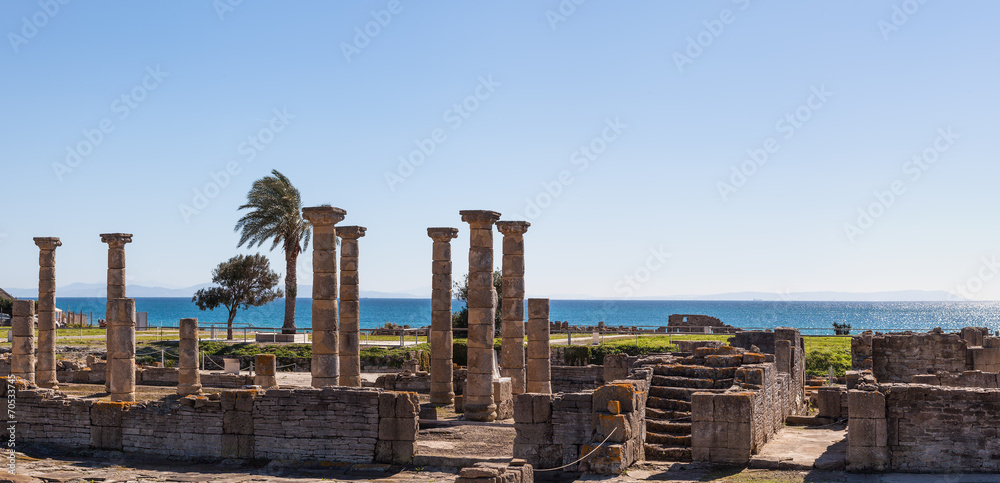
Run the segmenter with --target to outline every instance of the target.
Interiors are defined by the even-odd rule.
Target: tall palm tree
[[[250,210],[237,222],[234,231],[242,231],[238,247],[246,244],[250,247],[261,246],[268,240],[272,241],[271,251],[281,243],[284,249],[286,264],[285,287],[285,309],[282,333],[291,334],[296,333],[294,320],[297,291],[297,275],[296,264],[298,255],[308,247],[311,231],[311,224],[301,216],[302,205],[299,191],[294,187],[286,176],[276,170],[272,170],[272,176],[266,176],[254,182],[247,196],[247,203],[238,208]]]

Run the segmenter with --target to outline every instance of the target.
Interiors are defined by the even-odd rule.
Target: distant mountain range
[[[962,301],[963,299],[947,291],[904,290],[900,291],[870,292],[839,292],[831,291],[784,293],[754,292],[737,292],[712,295],[693,295],[646,297],[634,297],[626,300],[690,300],[713,301],[895,301],[903,302],[922,301]],[[202,284],[186,288],[174,289],[136,285],[128,285],[126,291],[129,297],[192,297],[195,292],[213,284]],[[58,297],[106,297],[106,284],[97,284],[76,283],[56,288]],[[364,298],[429,298],[430,290],[415,290],[408,292],[361,291],[360,296]],[[13,297],[37,297],[37,288],[31,289],[6,289]],[[583,295],[563,294],[549,296],[553,299],[574,300],[598,300],[602,298]],[[299,292],[304,297],[309,297],[312,291],[312,285],[299,285]]]

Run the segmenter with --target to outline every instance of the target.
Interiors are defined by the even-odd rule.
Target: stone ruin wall
[[[988,328],[964,328],[960,333],[945,333],[939,328],[926,333],[915,333],[909,332],[884,334],[867,332],[852,338],[852,365],[854,370],[870,370],[880,383],[907,383],[916,382],[914,378],[923,375],[939,373],[961,374],[967,371],[1000,372],[1000,338],[988,336]]]
[[[338,462],[359,463],[387,462],[412,463],[417,429],[418,400],[415,394],[356,388],[332,387],[321,389],[243,390],[223,391],[218,401],[204,396],[183,398],[172,402],[126,403],[93,401],[19,383],[16,393],[15,428],[18,443],[39,443],[70,448],[88,448],[167,457],[222,459],[282,459],[302,461],[324,461],[335,456]]]
[[[980,388],[937,387],[918,384],[881,384],[876,390],[850,390],[850,404],[848,469],[854,471],[890,471],[938,473],[1000,472],[1000,395],[1000,391]]]
[[[602,386],[595,390],[573,393],[542,394],[528,393],[516,396],[514,412],[516,435],[514,443],[514,457],[525,460],[536,469],[546,469],[569,465],[564,471],[586,471],[604,474],[621,474],[634,463],[643,459],[643,446],[645,439],[645,403],[649,387],[650,371],[642,370],[631,376],[637,379],[619,380]],[[575,462],[592,451],[592,455],[579,463]],[[607,444],[599,444],[607,438]]]
[[[685,314],[673,314],[668,317],[668,324],[665,332],[679,333],[681,332],[688,333],[692,332],[701,333],[705,333],[705,328],[711,328],[711,333],[718,334],[730,334],[735,333],[741,329],[724,323],[718,318],[705,315]]]

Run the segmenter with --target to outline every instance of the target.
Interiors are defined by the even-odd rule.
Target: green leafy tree
[[[283,174],[274,169],[271,176],[267,176],[254,182],[247,196],[247,203],[238,208],[250,210],[236,224],[235,231],[242,231],[238,247],[247,244],[248,247],[261,246],[268,241],[272,242],[271,251],[281,244],[285,254],[286,265],[285,282],[285,307],[282,333],[295,333],[295,308],[297,293],[297,274],[296,265],[299,254],[307,248],[311,233],[311,224],[301,216],[302,206],[300,193]]]
[[[261,254],[239,255],[219,264],[213,271],[212,281],[220,286],[200,289],[191,300],[202,310],[213,310],[222,305],[228,310],[227,339],[233,339],[232,324],[239,308],[245,309],[254,306],[260,306],[268,303],[283,295],[281,289],[273,289],[279,282],[279,275],[271,269],[268,259]]]
[[[495,324],[497,332],[501,329],[502,323],[501,311],[502,303],[502,272],[499,270],[494,270],[493,275],[493,285],[498,297],[497,308],[495,318]],[[466,274],[461,282],[454,282],[454,297],[459,300],[468,303],[468,274]],[[461,311],[453,312],[452,319],[454,328],[468,328],[468,308],[467,305]]]

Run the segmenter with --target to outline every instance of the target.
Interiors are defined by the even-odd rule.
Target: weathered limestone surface
[[[919,376],[938,373],[951,373],[958,374],[973,370],[994,373],[1000,371],[1000,338],[989,336],[986,328],[966,327],[959,333],[945,333],[939,328],[926,333],[908,333],[873,334],[866,332],[852,338],[852,365],[854,369],[871,369],[876,379],[881,383],[909,383]]]
[[[341,239],[340,296],[339,308],[340,384],[346,386],[361,387],[361,374],[359,327],[359,309],[358,238],[365,236],[366,228],[359,226],[341,226],[336,229],[337,234]]]
[[[36,385],[47,388],[58,388],[58,383],[56,372],[56,309],[55,291],[56,283],[55,260],[55,249],[63,244],[58,237],[37,237],[33,239],[40,250],[39,261],[38,327],[38,350],[36,366]]]
[[[508,464],[504,463],[496,463],[480,462],[471,467],[462,468],[455,483],[492,483],[500,481],[507,483],[534,483],[534,478],[532,466],[523,460],[515,459]]]
[[[502,284],[503,295],[502,318],[502,341],[500,361],[502,375],[511,378],[513,394],[525,393],[525,356],[524,341],[525,337],[524,320],[524,299],[525,295],[524,274],[524,234],[531,225],[527,221],[500,221],[495,225],[503,235]]]
[[[458,229],[447,227],[427,228],[428,236],[433,239],[432,256],[432,309],[431,332],[431,378],[430,393],[431,403],[446,405],[453,403],[455,394],[453,380],[453,343],[452,320],[452,273],[453,273],[450,241],[458,236]]]
[[[346,210],[327,206],[303,208],[303,217],[313,225],[313,284],[312,305],[313,349],[311,369],[313,387],[338,386],[340,373],[339,360],[339,312],[337,298],[337,276],[336,229],[335,224],[343,220],[346,215]]]
[[[73,448],[104,449],[162,457],[225,459],[275,459],[311,462],[384,463],[410,464],[413,460],[419,402],[415,394],[371,389],[334,387],[268,391],[242,390],[223,391],[219,400],[190,396],[177,400],[146,403],[111,402],[67,396],[48,389],[30,389],[23,381],[18,383],[16,421],[18,443],[38,443]],[[0,385],[0,395],[6,397],[7,385]],[[9,426],[5,410],[0,419]]]
[[[12,329],[13,335],[11,365],[11,374],[31,383],[35,383],[35,359],[34,302],[30,300],[15,300],[12,309]]]
[[[890,450],[888,446],[888,430],[886,416],[886,398],[881,392],[873,391],[850,390],[849,395],[849,411],[847,467],[848,471],[883,471],[890,468]],[[923,425],[929,421],[921,419],[913,421],[914,432],[923,431]],[[950,432],[954,435],[966,428],[952,428]],[[921,456],[925,454],[925,448],[920,447]],[[946,459],[950,459],[954,456],[949,454]],[[948,447],[953,444],[949,440]],[[905,417],[917,416],[910,414]],[[922,456],[914,459],[923,459]]]
[[[120,233],[100,234],[102,243],[108,243],[108,261],[106,307],[106,318],[108,322],[106,329],[107,349],[110,353],[110,341],[115,337],[114,330],[110,323],[111,305],[112,300],[126,298],[125,245],[132,242],[132,234]],[[111,392],[110,384],[111,378],[110,373],[111,367],[110,359],[106,368],[105,383],[106,392]]]
[[[552,392],[551,381],[551,371],[549,329],[549,299],[528,299],[528,305],[529,319],[527,325],[527,357],[526,392],[548,394]]]
[[[180,339],[178,348],[179,358],[177,376],[177,392],[181,397],[193,394],[200,394],[202,386],[198,366],[198,357],[199,353],[198,342],[198,318],[181,318],[179,324],[179,335]]]
[[[110,334],[108,338],[108,365],[110,373],[110,379],[108,383],[111,401],[124,402],[135,401],[136,370],[135,359],[135,330],[136,324],[135,299],[120,298],[109,301],[110,310],[108,317],[108,326]]]
[[[468,336],[468,374],[463,402],[466,418],[473,421],[491,421],[495,418],[496,406],[493,396],[494,338],[497,297],[493,284],[493,226],[500,216],[498,212],[475,210],[460,211],[463,221],[470,224],[470,239],[468,293],[469,329]]]
[[[254,368],[255,373],[254,380],[254,384],[264,389],[277,388],[276,372],[277,364],[275,354],[257,354],[254,359],[255,363]]]
[[[715,317],[705,315],[685,314],[673,314],[668,317],[668,325],[666,331],[674,333],[703,333],[726,334],[736,333],[739,329],[738,328],[724,323],[719,319]]]

